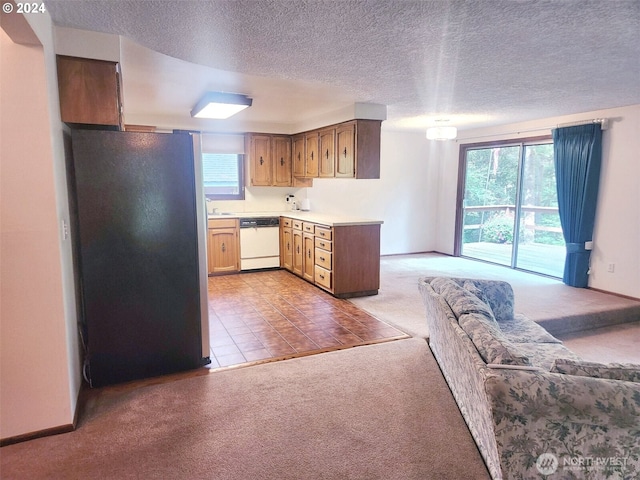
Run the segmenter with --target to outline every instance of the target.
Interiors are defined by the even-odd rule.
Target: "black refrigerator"
[[[76,259],[81,307],[80,329],[84,350],[84,376],[91,386],[96,387],[196,368],[209,363],[206,254],[206,213],[201,178],[201,164],[198,152],[198,138],[186,133],[170,134],[88,130],[73,130],[71,135],[72,159],[71,179],[76,215]]]

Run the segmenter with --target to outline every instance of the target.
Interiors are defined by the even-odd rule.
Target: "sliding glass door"
[[[556,277],[562,277],[565,251],[558,214],[552,140],[545,140],[468,145],[461,148],[461,182],[457,228],[457,254],[464,256]]]
[[[463,205],[462,255],[510,266],[512,262],[516,196],[520,148],[516,146],[498,146],[497,147],[470,149],[466,150],[466,174]]]

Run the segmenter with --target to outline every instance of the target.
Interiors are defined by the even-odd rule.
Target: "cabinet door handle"
[[[325,276],[323,274],[319,274],[319,277],[324,280]]]
[[[260,160],[259,161],[260,165],[263,165],[264,161],[262,156],[260,156]]]
[[[314,157],[314,153],[312,150],[310,157],[311,155],[311,159],[313,162]]]
[[[226,247],[225,243],[222,243],[221,248],[222,252],[224,253],[226,251]]]
[[[297,157],[297,158],[299,162],[301,158],[301,154],[299,151]]]
[[[324,262],[325,260],[325,258],[324,257],[320,257],[320,260]]]
[[[296,251],[297,254],[301,253],[300,252],[300,247],[298,244]]]
[[[287,246],[287,250],[290,250],[290,244],[288,241]]]
[[[281,166],[284,166],[284,160],[282,156],[280,162]]]
[[[310,260],[311,256],[311,249],[309,249],[308,252],[308,257]]]
[[[347,150],[345,146],[343,153],[343,154],[346,159],[347,155]]]
[[[327,148],[326,153],[326,159],[330,158],[329,157],[329,152]]]

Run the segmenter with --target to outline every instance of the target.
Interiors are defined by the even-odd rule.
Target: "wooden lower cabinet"
[[[280,251],[281,257],[280,261],[281,267],[289,271],[293,271],[293,241],[291,221],[290,219],[281,219],[280,226],[280,240],[281,244]]]
[[[294,227],[292,231],[293,245],[293,261],[292,270],[296,275],[301,276],[303,275],[303,235],[302,231],[295,228]]]
[[[305,232],[303,234],[303,257],[302,261],[303,265],[303,278],[313,283],[314,281],[315,251],[314,239],[315,240],[314,234]]]
[[[380,224],[370,224],[368,225],[361,225],[339,226],[333,227],[332,246],[332,286],[330,290],[336,297],[344,298],[360,296],[374,295],[378,293],[380,272]]]
[[[207,252],[208,274],[213,275],[240,272],[240,266],[239,222],[238,219],[208,219],[208,233]]]
[[[282,267],[340,298],[374,295],[378,293],[380,272],[380,224],[332,226],[321,225],[283,217],[281,221]],[[291,248],[291,254],[287,253],[289,244]]]

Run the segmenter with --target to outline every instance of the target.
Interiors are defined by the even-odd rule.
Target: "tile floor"
[[[337,299],[320,289],[286,271],[274,270],[213,277],[208,279],[211,358],[210,368],[228,367],[253,362],[264,362],[389,340],[409,337],[405,333],[377,319],[346,300]]]

